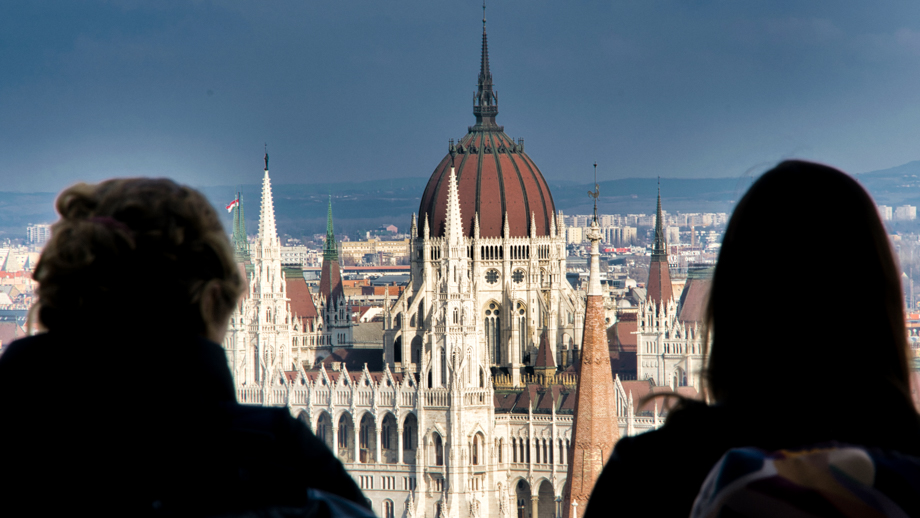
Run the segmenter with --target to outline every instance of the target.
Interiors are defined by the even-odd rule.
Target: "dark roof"
[[[678,307],[678,319],[682,322],[702,322],[706,304],[707,304],[712,277],[712,268],[703,270],[691,271],[688,275],[688,280],[681,294]]]
[[[547,386],[535,384],[530,384],[517,390],[508,392],[496,392],[494,397],[495,413],[528,413],[528,407],[532,408],[532,413],[551,413],[554,405],[557,413],[570,414],[574,411],[574,391],[566,388],[562,385],[555,385]]]
[[[637,314],[633,312],[621,313],[617,315],[617,322],[607,329],[607,335],[608,347],[611,352],[630,352],[635,353],[637,349],[637,335],[635,333],[638,327],[637,318]]]
[[[359,373],[363,370],[365,363],[370,371],[383,371],[383,349],[353,349],[343,348],[334,350],[330,355],[322,360],[328,372],[332,363],[337,362],[343,362],[346,369],[352,374]]]
[[[339,263],[337,260],[330,260],[324,259],[322,267],[320,286],[320,292],[324,297],[328,304],[338,300],[339,297],[343,296],[343,288]]]
[[[646,287],[648,299],[655,301],[658,305],[673,298],[673,291],[667,259],[661,260],[657,260],[653,257],[649,267],[649,275]]]
[[[541,335],[540,343],[537,355],[535,366],[536,369],[543,368],[550,368],[555,369],[556,366],[555,361],[549,347],[548,342],[547,332],[544,330]]]
[[[290,301],[291,309],[295,317],[304,318],[316,318],[318,314],[309,288],[302,276],[291,278],[286,276],[286,282],[287,294]]]

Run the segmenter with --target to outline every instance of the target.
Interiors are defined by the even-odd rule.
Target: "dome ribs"
[[[457,184],[459,193],[467,192],[474,188],[476,183],[476,177],[472,173],[468,174],[471,162],[467,162],[468,155],[459,159],[459,166],[456,167],[457,175]],[[472,234],[473,215],[475,211],[475,200],[468,196],[460,195],[459,199],[461,212],[463,235],[468,236]],[[445,175],[449,176],[449,170],[447,170]]]
[[[506,212],[512,237],[526,237],[530,235],[532,216],[535,236],[549,235],[554,206],[549,188],[539,169],[508,135],[501,131],[485,131],[473,130],[460,139],[456,147],[451,150],[438,165],[426,187],[420,203],[419,237],[423,234],[422,213],[427,216],[432,237],[443,236],[447,201],[447,180],[452,164],[456,171],[464,234],[472,238],[475,214],[480,215],[480,237],[502,238]]]
[[[499,190],[501,206],[501,214],[503,215],[508,212],[507,202],[504,181],[504,174],[503,176],[498,151],[498,147],[495,143],[494,138],[495,133],[489,133],[484,134],[484,140],[488,135],[488,137],[492,151],[491,153],[495,162],[496,171],[499,185]]]
[[[491,237],[496,238],[502,236],[503,222],[505,205],[502,199],[502,181],[500,172],[495,162],[483,152],[479,158],[480,167],[479,172],[480,183],[476,195],[480,202],[480,233],[482,237]],[[482,144],[486,144],[484,135]]]
[[[511,147],[506,147],[505,153],[508,159],[511,163],[517,176],[520,185],[522,196],[524,202],[525,212],[528,215],[532,213],[529,204],[528,190],[525,185],[524,180],[516,161],[515,161],[511,155],[513,148],[513,141],[508,137]]]
[[[545,226],[544,234],[548,234],[549,224],[548,218],[549,218],[548,212],[555,212],[554,206],[549,189],[539,170],[532,161],[529,156],[522,152],[520,155],[530,171],[532,179],[536,183],[543,209],[542,214]],[[544,191],[550,196],[550,202],[552,209],[548,211]]]
[[[441,225],[436,213],[438,203],[437,203],[444,177],[443,171],[451,157],[448,153],[435,170],[436,174],[431,177],[424,191],[419,211],[419,217],[421,218],[422,214],[426,214],[432,236],[440,235]],[[418,231],[420,237],[424,238],[422,227],[420,224]],[[431,189],[433,181],[435,185],[433,190]]]

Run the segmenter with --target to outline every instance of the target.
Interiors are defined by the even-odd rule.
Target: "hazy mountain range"
[[[334,227],[337,234],[347,233],[354,237],[357,232],[376,228],[384,224],[394,224],[403,232],[408,226],[411,214],[418,211],[421,196],[428,179],[415,177],[389,180],[370,180],[362,182],[273,185],[274,202],[279,233],[299,237],[320,233],[325,230],[328,199],[332,195]],[[670,212],[731,212],[734,203],[753,181],[752,175],[743,178],[661,179],[662,208]],[[24,237],[26,226],[31,223],[52,222],[57,218],[53,206],[56,193],[0,192],[0,238]],[[867,188],[879,204],[895,206],[905,204],[920,205],[920,161],[913,161],[896,167],[857,175],[858,180]],[[655,212],[657,180],[631,178],[598,182],[601,194],[598,208],[600,213],[651,213]],[[235,198],[237,190],[242,193],[248,233],[257,233],[261,193],[260,183],[238,186],[214,186],[198,187],[219,211],[229,229],[231,221],[224,207]],[[593,187],[591,183],[549,182],[556,207],[568,214],[586,214],[592,211],[591,200],[586,193]]]

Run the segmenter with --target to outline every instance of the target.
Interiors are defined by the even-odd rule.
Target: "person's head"
[[[706,319],[712,334],[706,376],[710,393],[717,402],[730,402],[821,407],[847,405],[856,413],[888,406],[910,405],[908,353],[900,272],[873,200],[853,178],[831,167],[800,161],[785,161],[758,179],[737,205],[725,233],[713,278]]]
[[[57,199],[56,207],[61,219],[52,226],[52,237],[45,247],[34,273],[38,286],[38,320],[50,332],[90,329],[98,333],[107,330],[125,331],[139,337],[155,334],[197,334],[218,341],[222,339],[229,316],[243,289],[243,281],[234,262],[228,239],[213,208],[199,192],[166,179],[111,179],[96,185],[81,183],[64,190]]]

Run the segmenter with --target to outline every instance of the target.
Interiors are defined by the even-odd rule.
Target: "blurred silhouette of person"
[[[758,179],[739,202],[726,229],[713,278],[705,319],[710,338],[704,381],[711,402],[682,401],[660,429],[619,440],[596,485],[584,516],[633,515],[688,516],[708,472],[730,448],[752,447],[768,451],[801,448],[832,441],[914,456],[920,454],[920,420],[912,402],[909,384],[909,357],[900,274],[885,230],[872,199],[854,179],[832,167],[801,161],[784,161]],[[920,515],[920,508],[913,507],[907,515]]]
[[[370,515],[365,498],[333,454],[285,408],[246,407],[236,403],[235,388],[221,343],[231,314],[245,287],[217,214],[200,192],[164,179],[114,179],[96,185],[78,184],[63,191],[55,204],[60,217],[34,271],[38,302],[34,310],[41,332],[8,345],[0,359],[0,494],[0,516],[68,514],[194,516],[233,515],[261,510],[295,509],[290,516]]]

